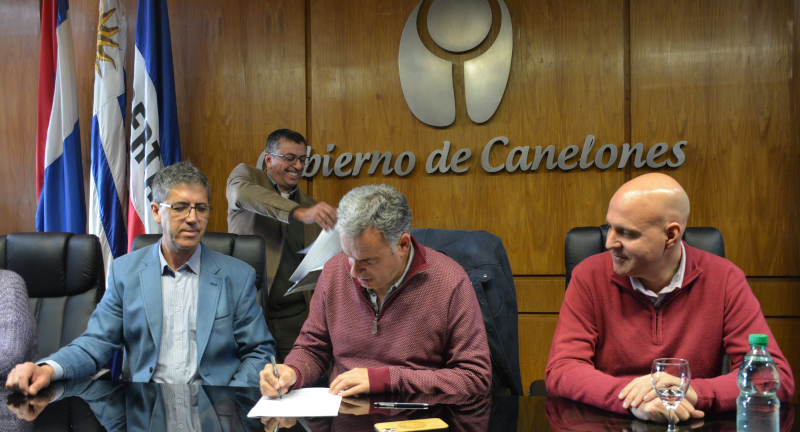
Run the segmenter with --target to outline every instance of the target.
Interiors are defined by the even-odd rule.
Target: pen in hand
[[[275,356],[271,356],[271,360],[274,374],[275,374],[276,379],[279,379],[279,376],[277,368]],[[278,391],[279,395],[279,399],[282,399],[282,392],[279,383]]]

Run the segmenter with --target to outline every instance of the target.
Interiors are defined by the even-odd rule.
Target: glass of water
[[[673,419],[674,411],[685,396],[689,386],[690,380],[690,372],[688,360],[676,358],[660,358],[654,360],[652,364],[651,375],[653,386],[657,394],[668,410],[668,417],[669,425],[667,431],[670,432],[676,431],[675,423]]]

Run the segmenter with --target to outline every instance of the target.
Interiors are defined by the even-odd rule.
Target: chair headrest
[[[70,233],[21,233],[9,234],[5,240],[5,268],[17,272],[25,281],[30,298],[46,298],[78,295],[104,285],[105,276],[101,250],[98,238],[93,235],[77,235]]]
[[[261,289],[265,285],[266,275],[266,252],[263,238],[255,235],[239,235],[231,233],[210,232],[206,232],[202,240],[203,244],[213,250],[238,259],[248,264],[255,269],[256,275],[255,285],[257,289]],[[143,234],[134,238],[131,250],[131,252],[156,243],[162,236],[159,234]]]

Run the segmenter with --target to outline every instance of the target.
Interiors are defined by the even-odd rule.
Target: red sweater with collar
[[[788,362],[777,345],[742,271],[728,260],[691,247],[684,243],[686,254],[686,266],[681,290],[675,290],[657,311],[648,298],[632,288],[629,278],[614,274],[610,253],[606,252],[586,259],[575,268],[562,306],[545,373],[546,386],[549,394],[584,402],[610,411],[627,413],[617,395],[633,378],[649,374],[652,360],[661,357],[675,357],[688,359],[692,378],[690,384],[698,395],[696,408],[708,412],[733,411],[739,391],[735,379],[745,353],[749,350],[748,337],[752,332],[769,335],[769,350],[779,369],[781,380],[778,396],[781,401],[790,401],[794,391],[794,381]],[[731,373],[719,377],[724,352],[731,358]]]
[[[373,334],[373,322],[376,318],[365,289],[349,275],[346,255],[340,253],[325,264],[312,299],[309,316],[285,364],[294,368],[298,376],[295,388],[311,385],[326,371],[331,360],[335,359],[331,379],[353,368],[368,368],[371,393],[399,392],[415,393],[486,394],[492,377],[489,349],[481,312],[473,287],[466,273],[454,260],[420,244],[411,236],[415,253],[405,280],[383,306],[377,318],[377,333]]]

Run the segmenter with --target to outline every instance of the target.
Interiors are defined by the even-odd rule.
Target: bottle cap
[[[767,346],[768,344],[768,336],[764,334],[750,334],[749,337],[749,345],[754,346]]]

